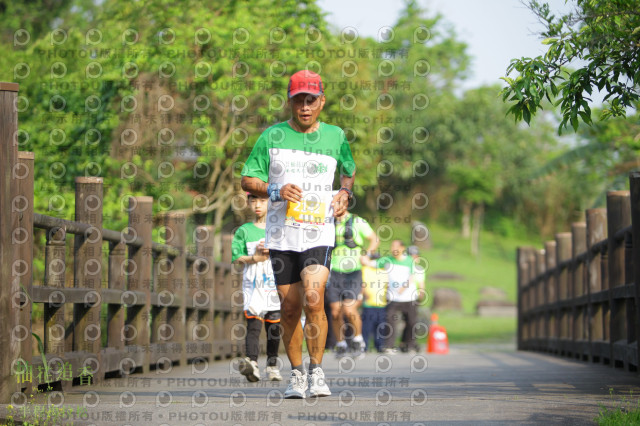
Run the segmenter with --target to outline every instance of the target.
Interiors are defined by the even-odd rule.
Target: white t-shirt
[[[302,188],[303,200],[297,204],[286,201],[269,202],[266,224],[266,240],[265,245],[268,249],[301,251],[320,246],[333,246],[335,242],[335,233],[333,213],[331,202],[334,195],[333,184],[336,172],[351,177],[356,169],[348,142],[341,128],[321,122],[317,131],[312,133],[301,133],[294,130],[284,121],[269,128],[261,134],[243,168],[242,176],[257,177],[265,182],[283,184],[292,183]]]

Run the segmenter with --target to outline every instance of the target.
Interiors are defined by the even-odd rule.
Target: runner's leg
[[[327,327],[327,320],[324,311],[324,294],[326,282],[329,274],[329,269],[323,265],[313,264],[304,268],[301,273],[302,281],[302,287],[304,291],[303,307],[305,311],[306,317],[304,335],[306,339],[311,364],[321,364],[326,343]]]
[[[265,329],[267,337],[267,345],[266,349],[267,355],[267,366],[277,366],[278,351],[280,343],[281,335],[281,327],[280,322],[274,322],[265,320]],[[269,314],[273,314],[273,312],[269,312]],[[278,314],[277,316],[279,317],[279,311]]]
[[[259,339],[262,326],[262,322],[258,319],[254,318],[247,318],[246,350],[246,355],[249,359],[253,361],[257,361],[259,353]]]
[[[333,302],[330,304],[331,310],[332,330],[335,336],[337,342],[343,341],[345,337],[343,331],[343,317],[341,309],[341,302]]]
[[[398,320],[401,315],[399,309],[398,302],[390,302],[386,308],[386,319],[388,326],[391,330],[385,330],[389,333],[385,343],[385,348],[394,348],[396,344],[397,333],[398,329]]]
[[[416,341],[415,332],[415,326],[417,322],[417,305],[413,302],[406,302],[405,313],[406,311],[406,319],[407,339],[406,344],[408,350],[417,350],[418,349]]]
[[[342,303],[343,312],[346,317],[353,328],[353,336],[357,336],[362,334],[362,320],[358,311],[357,306],[357,301],[352,299],[345,299]]]
[[[294,367],[302,365],[302,341],[304,336],[301,324],[301,319],[303,295],[303,290],[301,282],[291,284],[281,285],[277,287],[281,303],[281,313],[282,339],[290,364]]]

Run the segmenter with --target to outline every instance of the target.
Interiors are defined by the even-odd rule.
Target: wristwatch
[[[341,187],[338,192],[343,191],[347,192],[348,196],[348,200],[351,201],[353,197],[353,192],[349,189],[345,187]]]

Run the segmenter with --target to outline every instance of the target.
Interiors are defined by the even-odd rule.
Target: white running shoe
[[[348,347],[346,343],[347,342],[341,341],[336,344],[334,348],[334,351],[336,359],[339,359],[344,357],[347,353]]]
[[[366,345],[364,341],[363,340],[359,340],[359,341],[354,340],[352,343],[352,347],[351,348],[354,360],[360,360],[364,358],[365,356],[366,349]]]
[[[249,382],[256,382],[260,380],[260,372],[256,361],[251,361],[248,357],[241,360],[240,359],[239,368],[240,373],[246,377]]]
[[[306,393],[308,386],[307,379],[307,375],[299,371],[300,370],[293,369],[290,376],[289,383],[286,390],[284,394],[284,399],[302,399],[306,397]]]
[[[267,366],[265,372],[268,380],[273,381],[282,381],[283,379],[281,374],[279,370],[276,366]]]
[[[310,397],[322,397],[331,395],[331,391],[326,383],[325,376],[323,371],[321,367],[317,367],[312,371],[314,372],[309,374],[309,391]]]

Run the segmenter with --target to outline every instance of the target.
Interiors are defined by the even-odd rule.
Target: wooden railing
[[[221,261],[214,261],[214,229],[210,226],[197,226],[193,235],[195,253],[187,253],[186,216],[173,212],[163,213],[156,219],[162,226],[166,245],[152,242],[152,197],[130,197],[128,208],[128,228],[121,232],[103,228],[103,183],[100,177],[76,177],[75,222],[34,213],[34,153],[16,151],[17,113],[15,106],[18,85],[0,82],[0,285],[0,402],[5,402],[36,385],[68,387],[78,383],[89,373],[94,383],[108,377],[168,368],[172,365],[228,358],[238,354],[240,349],[232,331],[241,319],[242,296],[238,280],[231,280],[231,235],[222,236]],[[33,283],[34,227],[46,230],[46,244],[43,251],[45,264],[42,286]],[[46,370],[32,338],[34,332],[42,340],[47,364]],[[32,323],[33,304],[41,304],[44,318],[42,324]]]
[[[631,371],[638,371],[640,347],[640,172],[632,172],[630,176],[630,191],[614,191],[607,193],[607,209],[591,209],[586,211],[586,222],[574,223],[571,232],[557,234],[555,240],[546,242],[544,249],[538,250],[526,247],[518,248],[518,349],[540,351],[611,365]]]

